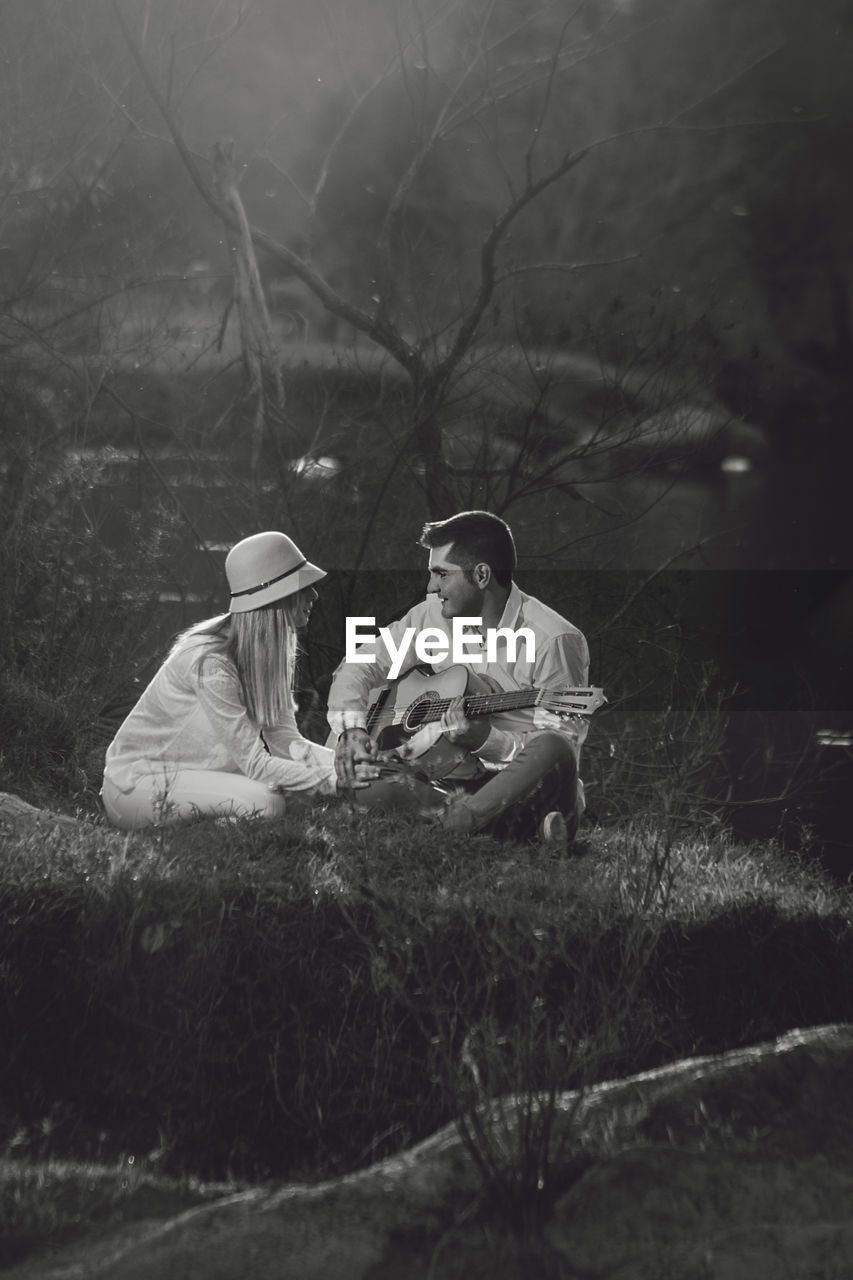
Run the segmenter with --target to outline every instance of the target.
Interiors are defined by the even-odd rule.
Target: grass
[[[853,896],[774,844],[735,846],[722,828],[698,837],[664,832],[638,820],[585,833],[577,857],[562,860],[540,846],[507,846],[479,836],[455,848],[437,830],[399,819],[355,816],[342,801],[290,813],[282,824],[200,822],[134,838],[95,825],[76,834],[38,832],[7,839],[0,876],[0,1041],[9,1047],[0,1070],[0,1187],[4,1247],[10,1259],[43,1242],[188,1204],[248,1181],[313,1180],[354,1169],[409,1145],[503,1091],[530,1089],[537,1098],[695,1053],[724,1050],[805,1025],[853,1018]],[[486,1133],[471,1132],[487,1180],[517,1196],[519,1175],[546,1183],[549,1134],[529,1130],[526,1141],[537,1150],[511,1153],[512,1170]]]
[[[58,1246],[92,1232],[109,1232],[143,1220],[172,1215],[238,1190],[237,1184],[204,1183],[192,1178],[170,1178],[156,1171],[156,1166],[129,1153],[105,1163],[93,1160],[23,1159],[16,1154],[14,1138],[5,1157],[0,1158],[0,1268],[10,1267],[45,1245]]]
[[[734,843],[723,827],[714,834],[677,839],[667,854],[669,881],[666,903],[667,918],[684,922],[708,920],[734,910],[763,903],[786,919],[825,918],[850,909],[850,893],[827,878],[806,852],[796,853],[785,851],[775,842]],[[599,829],[588,842],[597,854],[596,874],[601,892],[630,902],[638,892],[629,886],[645,873],[659,846],[661,833],[640,823],[639,830]],[[645,847],[639,859],[634,858],[636,842]]]

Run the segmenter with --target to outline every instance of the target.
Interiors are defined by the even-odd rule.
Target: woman
[[[336,790],[333,751],[303,738],[297,729],[292,691],[297,629],[305,626],[318,593],[313,586],[326,572],[309,562],[287,535],[269,530],[237,542],[226,558],[225,568],[231,594],[229,613],[201,622],[182,634],[107,749],[102,796],[107,816],[118,827],[128,830],[177,822],[201,814],[276,817],[284,813],[286,795],[331,794]]]

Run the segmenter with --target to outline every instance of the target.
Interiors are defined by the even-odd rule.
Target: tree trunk
[[[424,466],[424,484],[428,511],[431,519],[443,519],[455,513],[458,509],[459,500],[453,475],[444,455],[439,406],[434,403],[423,407],[417,416],[413,432],[414,449]]]
[[[218,196],[229,217],[223,221],[233,259],[234,296],[239,322],[241,348],[245,378],[245,400],[251,405],[252,417],[250,455],[250,468],[253,476],[257,476],[265,429],[270,412],[280,416],[284,408],[285,396],[279,361],[254,250],[251,229],[238,190],[233,142],[215,144],[213,155],[214,177]]]

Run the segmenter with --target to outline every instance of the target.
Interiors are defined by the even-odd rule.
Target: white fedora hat
[[[226,556],[225,569],[231,594],[230,613],[238,613],[252,611],[296,593],[326,576],[326,572],[307,560],[290,537],[280,532],[268,531],[250,536],[235,544]]]

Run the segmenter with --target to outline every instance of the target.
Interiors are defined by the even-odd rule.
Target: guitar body
[[[412,670],[399,680],[382,688],[369,704],[366,723],[369,734],[381,749],[389,749],[400,745],[433,719],[438,701],[452,699],[474,690],[485,693],[493,689],[463,666],[452,666],[440,671],[427,667],[419,667]]]
[[[416,758],[419,771],[436,780],[452,775],[459,779],[477,776],[483,771],[479,761],[463,748],[436,732],[441,713],[438,704],[471,692],[486,694],[496,690],[494,684],[463,666],[457,665],[438,671],[428,666],[415,668],[399,680],[379,689],[369,704],[366,723],[368,732],[381,752],[390,752],[406,746],[408,758]],[[428,726],[435,731],[428,733]]]

